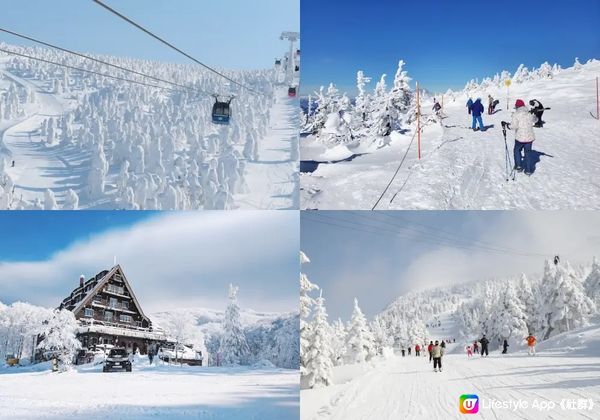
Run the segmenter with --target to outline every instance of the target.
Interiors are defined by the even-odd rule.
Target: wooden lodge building
[[[87,280],[82,276],[79,281],[79,285],[60,304],[59,309],[66,309],[73,312],[80,325],[77,337],[82,343],[83,350],[80,354],[79,359],[91,354],[98,349],[105,349],[113,347],[122,347],[131,353],[135,353],[138,349],[141,354],[147,354],[149,349],[155,349],[164,344],[170,343],[163,330],[153,327],[151,320],[145,315],[120,265],[116,265],[112,269],[103,271]]]

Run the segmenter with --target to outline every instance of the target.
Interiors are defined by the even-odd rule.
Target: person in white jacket
[[[523,100],[517,99],[515,105],[516,111],[513,113],[512,120],[508,127],[514,131],[515,137],[514,154],[515,170],[522,171],[527,175],[531,175],[533,171],[532,145],[535,139],[535,135],[533,129],[536,119],[527,109]]]

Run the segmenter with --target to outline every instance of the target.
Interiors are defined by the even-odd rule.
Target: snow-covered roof
[[[101,325],[87,325],[78,327],[78,333],[97,333],[108,334],[118,336],[134,337],[160,341],[170,341],[164,333],[165,332],[153,331],[146,331],[134,329],[123,328]]]

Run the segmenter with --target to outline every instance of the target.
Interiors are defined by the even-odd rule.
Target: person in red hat
[[[533,171],[532,146],[535,136],[533,128],[536,121],[535,117],[531,114],[525,106],[525,102],[518,98],[515,103],[516,110],[513,114],[511,123],[507,124],[508,128],[514,131],[515,135],[514,156],[515,170],[522,171],[527,175],[531,175]]]

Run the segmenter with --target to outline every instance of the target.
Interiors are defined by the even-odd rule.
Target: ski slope
[[[296,176],[298,169],[298,148],[299,124],[298,115],[299,103],[297,98],[288,98],[286,86],[279,86],[275,89],[276,99],[270,113],[271,117],[269,130],[258,146],[259,160],[249,162],[246,166],[246,180],[250,193],[235,195],[235,201],[240,208],[267,209],[297,209],[299,205]]]
[[[64,373],[53,373],[49,370],[29,371],[25,368],[0,368],[0,418],[88,418],[92,419],[121,418],[135,419],[160,418],[241,419],[297,419],[299,407],[298,370],[273,369],[225,368],[156,365],[148,366],[148,360],[140,359],[131,372],[102,373],[102,365],[80,367],[76,370]]]
[[[444,112],[448,117],[439,122],[431,115],[432,102],[423,102],[424,126],[421,141],[421,161],[417,157],[416,127],[410,126],[405,133],[393,132],[388,142],[381,139],[363,139],[358,147],[337,146],[335,154],[310,136],[301,142],[301,159],[322,162],[341,161],[337,163],[321,163],[314,172],[301,174],[301,206],[306,209],[371,209],[384,191],[406,152],[406,159],[376,209],[600,209],[600,165],[597,158],[600,154],[600,122],[589,114],[595,111],[595,79],[600,73],[600,62],[594,61],[582,66],[581,70],[565,69],[550,79],[529,80],[511,85],[509,101],[511,108],[518,97],[524,100],[537,99],[550,109],[544,113],[545,127],[535,130],[536,138],[532,148],[540,155],[534,173],[530,178],[518,172],[514,180],[506,181],[505,145],[500,124],[502,120],[511,121],[511,111],[506,109],[506,89],[494,87],[484,91],[458,92],[455,100],[445,97]],[[483,120],[488,129],[483,132],[473,132],[465,104],[469,96],[473,98],[481,97],[486,110]],[[487,115],[487,94],[501,100],[495,115]],[[507,141],[512,165],[513,134],[508,130]]]
[[[476,355],[469,359],[463,351],[450,345],[443,359],[443,372],[434,373],[428,357],[407,356],[403,358],[397,354],[376,360],[369,364],[334,367],[334,386],[301,391],[301,419],[306,420],[398,419],[451,418],[462,418],[459,408],[459,397],[463,394],[476,394],[479,398],[479,417],[486,419],[596,419],[600,403],[600,382],[598,378],[600,362],[600,328],[596,325],[554,337],[538,346],[538,356],[528,357],[524,350],[504,355],[494,349],[486,359]],[[567,410],[560,407],[566,400],[594,402],[594,410],[584,409]],[[515,410],[490,405],[494,400],[502,402],[527,402],[529,407]],[[556,405],[542,410],[542,403]],[[533,408],[536,401],[539,408]]]

